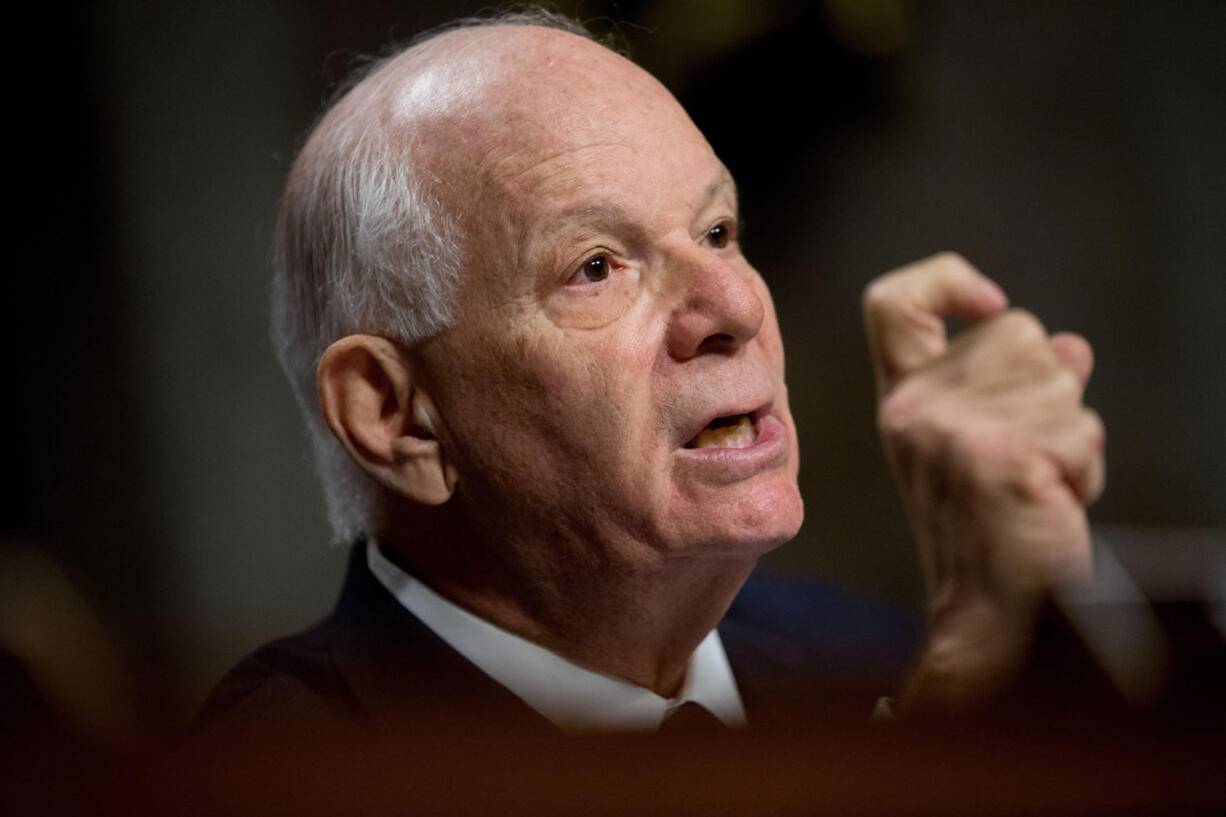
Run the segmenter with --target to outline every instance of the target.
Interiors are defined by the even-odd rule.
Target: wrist
[[[934,615],[927,646],[905,685],[898,702],[898,714],[975,712],[982,710],[1004,697],[1025,669],[1033,644],[1035,623],[1042,599],[1026,597],[1005,601],[982,598],[968,601]]]

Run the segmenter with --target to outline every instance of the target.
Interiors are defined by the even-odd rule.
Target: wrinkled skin
[[[794,535],[800,523],[796,439],[784,384],[782,342],[767,287],[737,247],[737,196],[730,176],[683,111],[658,83],[617,56],[587,47],[528,68],[505,86],[489,91],[516,114],[477,126],[476,199],[469,211],[476,242],[456,326],[423,350],[435,398],[462,473],[456,498],[487,511],[497,508],[501,525],[529,537],[574,538],[575,549],[591,551],[590,562],[655,563],[659,558],[753,557]],[[780,421],[788,440],[779,457],[743,476],[681,448],[713,417],[765,407]],[[533,76],[533,70],[574,74],[566,87]],[[551,124],[541,133],[524,124],[530,118]],[[592,264],[604,280],[593,281],[583,265]]]
[[[726,169],[671,95],[644,71],[589,41],[549,29],[504,26],[446,34],[409,53],[370,97],[405,121],[405,149],[430,170],[439,196],[467,238],[455,325],[408,351],[383,339],[354,336],[337,342],[320,363],[320,394],[328,424],[364,468],[387,488],[392,499],[379,542],[399,562],[459,605],[575,660],[670,695],[680,684],[690,652],[719,620],[761,554],[794,536],[801,522],[796,435],[787,400],[781,339],[768,288],[738,249],[735,187]],[[883,443],[914,525],[928,586],[931,640],[904,700],[914,706],[988,696],[1023,660],[1037,599],[1051,583],[1086,570],[1089,549],[1084,506],[1102,490],[1102,427],[1080,400],[1092,364],[1088,344],[1072,335],[1050,337],[1032,316],[1006,309],[1005,295],[957,256],[940,256],[880,278],[865,293],[865,317],[877,376]],[[752,445],[689,446],[712,419],[743,414],[754,417]],[[978,323],[950,343],[940,318],[950,313]]]
[[[581,624],[590,642],[593,618],[618,617],[617,635],[641,644],[655,639],[621,635],[625,622],[673,629],[659,635],[672,650],[706,634],[760,554],[795,536],[802,518],[796,435],[788,404],[780,332],[767,286],[739,250],[736,189],[730,175],[673,97],[645,72],[615,54],[576,37],[542,29],[507,31],[466,33],[460,60],[514,37],[524,42],[498,64],[515,70],[489,73],[471,105],[459,105],[421,127],[417,140],[446,184],[446,198],[470,238],[455,325],[413,351],[418,382],[437,410],[439,439],[458,476],[448,510],[503,568],[476,590],[439,571],[435,583],[484,614],[574,655],[579,634],[558,637],[558,631]],[[752,447],[691,449],[685,446],[714,418],[752,412],[761,431]]]
[[[909,707],[960,707],[988,700],[1024,662],[1039,601],[1051,585],[1088,574],[1091,544],[1084,507],[1099,496],[1103,481],[1103,427],[1097,415],[1082,404],[1082,393],[1092,368],[1092,350],[1082,338],[1067,334],[1049,336],[1037,319],[1022,310],[1007,310],[1004,294],[960,257],[946,253],[879,278],[865,293],[865,316],[878,384],[880,429],[885,450],[913,524],[927,585],[930,643],[905,696]],[[955,315],[978,323],[950,342],[945,337],[942,315]]]

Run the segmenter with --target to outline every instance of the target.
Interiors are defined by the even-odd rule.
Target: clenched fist
[[[1005,293],[960,257],[945,253],[885,275],[868,286],[864,300],[866,327],[877,383],[879,428],[885,451],[915,533],[928,592],[929,644],[902,698],[903,708],[960,708],[992,698],[1018,672],[1027,655],[1037,613],[1045,591],[1055,583],[1089,573],[1090,545],[1085,507],[1100,495],[1103,481],[1103,428],[1098,416],[1081,402],[1093,362],[1089,343],[1074,334],[1049,334],[1032,314],[1008,307]],[[952,339],[946,337],[944,316],[957,316],[974,324]]]

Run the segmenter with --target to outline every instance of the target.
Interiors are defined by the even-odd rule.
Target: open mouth
[[[715,418],[683,447],[690,449],[696,449],[717,447],[732,448],[744,448],[753,444],[757,436],[757,430],[754,418],[749,414],[739,414]]]

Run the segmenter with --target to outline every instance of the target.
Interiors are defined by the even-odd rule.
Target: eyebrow
[[[551,223],[555,225],[570,221],[629,221],[629,214],[623,206],[610,202],[591,202],[568,208],[552,215],[550,219]]]
[[[704,209],[714,202],[725,188],[731,188],[734,200],[737,200],[739,206],[739,197],[736,184],[729,170],[721,164],[721,171],[719,177],[708,186],[705,192],[702,204],[698,209],[700,210]]]

